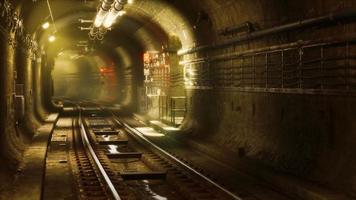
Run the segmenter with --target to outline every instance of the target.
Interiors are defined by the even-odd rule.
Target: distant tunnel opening
[[[97,41],[89,40],[86,29],[79,34],[74,34],[73,24],[83,28],[91,24],[82,24],[75,22],[79,17],[77,13],[66,13],[56,21],[57,27],[61,27],[56,36],[57,41],[53,42],[46,41],[48,37],[52,36],[51,31],[47,30],[40,35],[46,50],[47,58],[50,62],[47,67],[52,71],[49,80],[52,85],[52,95],[54,99],[62,98],[89,100],[114,104],[133,112],[149,115],[154,120],[164,120],[177,126],[181,125],[187,111],[187,102],[184,87],[184,69],[179,63],[178,51],[193,44],[195,36],[191,32],[191,27],[187,26],[184,16],[175,8],[164,3],[165,2],[149,2],[149,5],[138,3],[128,7],[125,15],[121,17],[111,30],[104,37]],[[147,13],[143,8],[147,6],[155,9],[153,13]],[[160,12],[167,9],[172,11],[168,13]]]
[[[105,62],[98,56],[91,57],[72,52],[61,52],[59,56],[55,60],[54,68],[52,74],[54,85],[54,94],[53,98],[58,99],[80,100],[105,101],[113,102],[118,98],[117,94],[119,89],[118,86],[119,85],[116,74],[116,68],[113,62]]]

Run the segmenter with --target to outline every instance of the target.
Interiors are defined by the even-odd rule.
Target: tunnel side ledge
[[[42,190],[44,174],[45,170],[45,163],[48,145],[50,137],[57,122],[59,117],[59,113],[51,113],[48,117],[43,125],[37,130],[37,134],[35,135],[32,142],[29,147],[24,153],[24,159],[21,164],[19,168],[18,173],[15,179],[15,184],[14,191],[12,199],[19,199],[17,200],[26,199],[41,199]]]

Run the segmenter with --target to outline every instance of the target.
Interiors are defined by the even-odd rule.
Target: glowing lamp
[[[42,24],[42,28],[45,30],[49,28],[50,27],[50,23],[48,22],[46,22]]]
[[[105,19],[108,14],[108,12],[104,10],[100,10],[97,15],[94,22],[94,26],[98,28],[99,27],[101,27]]]
[[[122,16],[126,14],[126,11],[118,11],[118,12],[114,10],[112,10],[106,17],[104,21],[103,26],[106,28],[110,28],[114,23],[119,16]]]
[[[49,35],[48,41],[50,42],[54,42],[56,39],[57,38],[53,35],[51,35],[50,37]]]

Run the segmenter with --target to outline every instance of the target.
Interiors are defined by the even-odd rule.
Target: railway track
[[[70,153],[72,169],[77,185],[77,191],[79,199],[107,199],[126,200],[137,199],[141,200],[148,199],[163,200],[167,199],[172,200],[192,199],[205,200],[218,200],[241,199],[198,171],[152,143],[144,137],[135,129],[126,124],[109,112],[103,110],[99,107],[90,107],[82,105],[77,108],[79,117],[74,122],[75,129],[73,139],[74,150]]]

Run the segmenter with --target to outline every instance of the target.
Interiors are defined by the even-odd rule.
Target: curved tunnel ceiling
[[[125,7],[127,14],[119,19],[115,25],[114,23],[113,29],[106,34],[104,39],[95,47],[102,52],[105,51],[110,55],[116,54],[114,50],[118,46],[125,48],[129,46],[134,46],[141,51],[154,50],[158,50],[162,48],[169,48],[169,38],[178,38],[180,43],[179,47],[187,48],[193,46],[196,40],[192,27],[193,27],[180,11],[168,2],[161,0],[154,1],[148,0],[136,0],[134,3]],[[76,45],[81,41],[89,40],[88,31],[81,31],[79,27],[86,27],[92,24],[81,24],[78,19],[94,19],[97,8],[100,4],[100,1],[81,1],[77,0],[75,4],[73,0],[52,0],[50,2],[53,12],[56,28],[58,30],[56,34],[58,41],[54,44],[47,45],[47,37],[55,31],[52,27],[44,32],[40,27],[46,21],[50,21],[49,12],[42,12],[48,10],[46,1],[37,1],[35,2],[23,1],[20,7],[26,29],[33,33],[40,36],[40,42],[43,49],[45,47],[48,54],[55,56],[60,52],[64,50],[80,50]]]
[[[0,192],[5,191],[2,186],[11,187],[13,176],[2,179],[2,174],[8,174],[6,166],[21,183],[24,173],[33,172],[20,165],[24,150],[45,149],[50,146],[46,144],[41,148],[31,148],[30,139],[37,146],[38,133],[37,129],[43,124],[47,127],[47,113],[61,112],[60,101],[64,98],[104,103],[128,114],[137,113],[149,116],[147,121],[152,119],[169,122],[174,127],[160,130],[180,141],[176,147],[168,139],[167,148],[178,151],[183,150],[187,152],[180,158],[190,158],[197,170],[205,173],[214,167],[217,171],[211,177],[218,177],[226,187],[250,199],[337,199],[356,199],[356,150],[356,127],[354,122],[356,82],[356,42],[355,38],[356,0],[306,0],[296,1],[274,0],[135,0],[134,4],[126,7],[127,14],[119,19],[103,40],[93,42],[94,51],[88,51],[76,45],[88,40],[88,31],[80,31],[79,26],[90,26],[91,23],[82,25],[78,19],[93,20],[101,0],[7,0],[17,6],[16,10],[24,20],[26,34],[30,33],[36,41],[40,41],[41,56],[34,42],[28,43],[28,35],[17,34],[11,27],[18,25],[7,23],[8,19],[2,19],[7,27],[1,41],[0,98],[2,114],[0,118],[0,163],[4,164],[0,171]],[[41,27],[42,23],[50,20],[47,5],[48,1],[52,6],[57,33],[55,42],[49,43],[48,38],[53,32],[52,26],[45,31]],[[47,155],[43,151],[43,159],[40,163],[25,151],[24,162],[31,159],[43,167]],[[169,110],[169,98],[183,100],[171,107],[171,114],[163,113],[163,109]],[[66,117],[73,114],[74,108],[64,112]],[[31,194],[26,189],[32,189],[32,185],[24,187],[25,195]],[[52,142],[50,130],[46,141]],[[181,110],[180,116],[175,115],[175,110]],[[158,71],[158,78],[154,77],[154,70]],[[10,188],[9,193],[20,191]],[[46,184],[41,173],[40,181]],[[209,159],[204,162],[204,153]],[[60,163],[61,167],[71,162]],[[151,50],[157,50],[161,52],[146,52]],[[225,168],[234,169],[232,173]],[[62,185],[72,187],[71,183]],[[185,148],[192,145],[195,149]],[[181,140],[189,145],[182,145]],[[163,139],[165,134],[159,134]]]

